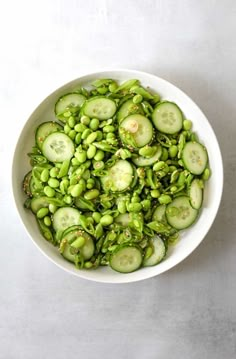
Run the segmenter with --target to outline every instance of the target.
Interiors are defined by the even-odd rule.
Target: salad
[[[191,120],[186,119],[181,109],[176,103],[165,100],[148,88],[144,88],[137,79],[131,79],[120,84],[113,79],[96,79],[89,88],[79,88],[71,93],[67,93],[60,97],[55,104],[55,119],[40,124],[35,130],[35,144],[29,154],[31,169],[25,176],[23,183],[23,190],[27,196],[24,206],[33,213],[43,237],[57,247],[63,257],[74,264],[79,269],[94,269],[108,264],[113,270],[123,273],[133,272],[141,267],[155,266],[165,258],[169,247],[178,241],[180,231],[192,226],[199,216],[202,205],[204,190],[204,183],[210,176],[207,150],[193,131]]]

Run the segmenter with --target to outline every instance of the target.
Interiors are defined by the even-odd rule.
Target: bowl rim
[[[158,76],[148,72],[125,68],[104,68],[93,72],[83,73],[78,77],[63,84],[55,89],[42,99],[36,108],[30,113],[25,122],[18,135],[12,157],[11,176],[11,190],[18,216],[27,234],[36,247],[54,264],[65,271],[77,277],[99,283],[117,284],[137,282],[154,277],[170,270],[183,261],[199,246],[211,228],[216,218],[222,198],[223,190],[223,180],[224,176],[223,161],[221,151],[217,137],[213,128],[205,115],[198,105],[181,89],[174,84]],[[107,73],[122,73],[129,76],[135,75],[135,77],[142,76],[148,77],[154,80],[160,80],[165,84],[172,87],[175,90],[188,99],[191,104],[204,118],[210,127],[213,135],[218,152],[218,166],[219,176],[218,180],[219,184],[218,200],[214,208],[213,213],[206,229],[201,237],[198,241],[195,241],[190,250],[177,258],[172,260],[171,264],[168,268],[164,268],[155,273],[149,273],[149,271],[139,271],[139,276],[134,278],[130,278],[128,273],[121,277],[114,277],[113,281],[111,277],[105,278],[106,277],[100,278],[88,277],[81,271],[76,272],[65,267],[57,261],[52,258],[47,252],[42,249],[30,234],[24,221],[20,213],[16,190],[14,182],[15,165],[16,157],[16,152],[22,136],[29,120],[40,107],[44,101],[46,101],[57,91],[78,81],[80,81],[89,77],[93,77],[100,76]]]

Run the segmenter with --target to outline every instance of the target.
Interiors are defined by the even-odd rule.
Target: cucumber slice
[[[23,186],[23,190],[27,196],[31,197],[32,195],[31,189],[30,187],[30,183],[32,176],[32,171],[29,171],[25,176],[24,178],[22,188]]]
[[[59,98],[55,105],[55,112],[56,116],[60,116],[61,115],[68,110],[72,109],[76,109],[80,108],[83,104],[85,102],[86,98],[84,95],[76,93],[69,93]]]
[[[156,145],[157,149],[156,153],[151,157],[150,158],[146,158],[141,156],[134,158],[132,158],[132,160],[136,166],[140,167],[149,166],[150,166],[157,162],[160,158],[162,154],[162,147],[160,145]]]
[[[60,207],[53,215],[53,227],[55,230],[56,231],[63,231],[69,227],[73,226],[74,225],[79,225],[80,223],[80,213],[77,209],[70,207]]]
[[[164,204],[157,206],[154,211],[152,216],[152,220],[155,221],[160,222],[166,224],[167,222],[165,211],[166,211],[166,205]]]
[[[166,217],[169,224],[174,228],[178,230],[184,229],[187,228],[192,225],[195,221],[198,215],[198,210],[194,209],[191,205],[190,202],[189,197],[185,196],[179,196],[174,199],[168,206],[167,204],[166,213]]]
[[[42,148],[43,155],[50,161],[53,162],[62,162],[66,160],[70,160],[73,156],[75,150],[73,141],[72,141],[70,137],[63,133],[58,132],[54,132],[47,136],[43,143]]]
[[[132,272],[136,270],[141,266],[142,262],[142,255],[141,250],[136,247],[132,246],[125,246],[121,247],[117,247],[119,248],[112,254],[110,261],[110,265],[113,270],[123,273],[128,273]]]
[[[134,147],[142,147],[150,143],[153,137],[153,127],[151,123],[148,118],[142,115],[138,114],[134,114],[125,118],[121,123],[119,127],[119,134],[121,139],[125,144],[130,145]]]
[[[130,99],[122,104],[117,113],[117,119],[119,124],[123,119],[132,114],[137,114],[135,113],[142,114],[143,114],[143,110],[141,105],[139,104],[134,104],[132,99]]]
[[[189,191],[190,203],[193,208],[198,210],[199,209],[200,209],[202,204],[203,198],[203,191],[200,180],[198,179],[194,179],[191,183]]]
[[[167,250],[164,241],[159,237],[157,236],[153,238],[150,241],[153,248],[153,252],[151,256],[143,261],[143,266],[152,266],[156,265],[162,261],[166,254]]]
[[[49,206],[48,197],[44,196],[40,197],[38,197],[32,198],[31,203],[31,210],[34,212],[32,213],[37,213],[37,212],[40,208],[47,207]]]
[[[95,97],[97,98],[93,98],[86,101],[83,107],[83,111],[84,115],[86,115],[91,118],[97,118],[101,120],[105,120],[111,118],[115,114],[116,110],[116,105],[114,101],[105,97]]]
[[[46,137],[50,134],[54,132],[57,132],[63,129],[59,124],[55,122],[50,121],[48,122],[42,123],[41,126],[40,124],[36,130],[35,138],[36,142],[36,143],[40,150],[42,149],[42,145]]]
[[[208,160],[208,156],[206,148],[201,144],[197,142],[187,142],[184,147],[182,153],[182,158],[185,168],[191,172],[193,174],[198,175],[202,174],[205,169],[207,165]]]
[[[93,255],[95,250],[94,242],[91,236],[85,232],[80,228],[76,229],[71,231],[64,236],[64,232],[63,234],[60,248],[62,256],[68,260],[68,261],[75,262],[75,255],[72,250],[73,250],[73,244],[76,240],[78,237],[82,237],[85,239],[85,243],[81,249],[79,251],[82,255],[85,261],[86,260],[90,259]]]
[[[115,222],[123,226],[124,227],[128,227],[128,226],[130,222],[130,217],[129,213],[123,213],[125,214],[120,214],[115,218]]]
[[[112,190],[110,191],[115,192],[119,191],[120,192],[126,190],[131,186],[133,179],[133,168],[131,164],[127,161],[125,160],[118,160],[115,164],[115,165],[108,169],[107,175],[101,177],[101,181],[103,186],[105,190]]]
[[[176,104],[171,102],[166,101],[158,104],[154,110],[152,116],[152,120],[156,128],[161,132],[167,134],[174,134],[180,131],[182,127],[183,121],[183,117],[182,113],[180,109]]]

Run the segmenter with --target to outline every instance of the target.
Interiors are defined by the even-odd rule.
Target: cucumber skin
[[[141,249],[137,246],[129,245],[123,245],[122,247],[118,247],[113,253],[110,259],[109,264],[112,269],[117,272],[125,274],[131,273],[137,270],[142,266],[143,258]],[[123,271],[119,269],[116,268],[116,270],[112,264],[113,263],[111,263],[114,256],[115,255],[120,251],[124,249],[127,248],[135,248],[139,251],[141,258],[140,265],[131,271],[127,272],[128,271]]]
[[[92,118],[93,117],[98,118],[98,119],[102,120],[106,120],[114,116],[117,110],[116,104],[112,99],[102,96],[95,96],[91,98],[87,100],[86,100],[82,106],[81,111],[84,115],[87,115],[87,116]],[[96,115],[95,114],[92,116],[89,112],[89,115],[88,112],[86,114],[86,108],[89,103],[92,102],[98,99],[111,101],[114,104],[115,108],[115,110],[113,114],[108,117],[104,118],[102,117],[100,118]]]
[[[201,144],[197,142],[191,141],[189,142],[187,142],[184,147],[182,153],[182,160],[184,164],[184,166],[188,171],[194,175],[201,175],[204,171],[207,165],[208,161],[208,154],[206,148]],[[187,162],[184,153],[185,155],[186,147],[192,144],[198,144],[201,148],[203,152],[204,152],[206,157],[205,160],[205,165],[203,169],[199,172],[200,171],[194,171],[191,169],[190,171],[190,167],[189,164],[185,163]]]
[[[155,128],[162,133],[171,135],[172,134],[178,133],[181,129],[183,124],[183,119],[184,117],[182,112],[178,105],[170,101],[161,101],[163,102],[159,102],[155,108],[152,115],[152,121],[153,123]],[[164,132],[164,131],[159,129],[156,124],[157,121],[154,118],[156,110],[164,104],[170,104],[175,106],[179,112],[181,116],[182,122],[181,127],[177,128],[179,129],[174,131],[168,132]]]
[[[189,198],[186,196],[178,196],[180,197],[176,197],[171,203],[167,205],[166,210],[166,218],[169,225],[173,228],[177,230],[183,230],[188,228],[194,224],[198,217],[199,211],[195,209],[191,206]],[[172,206],[175,200],[176,201],[184,198],[184,202],[187,198],[188,200],[188,204],[190,208],[193,211],[195,211],[195,216],[193,216],[193,220],[188,223],[189,224],[183,227],[178,227],[173,225],[173,221],[172,224],[170,220],[171,216],[168,215],[168,208]],[[171,217],[173,218],[173,216]]]
[[[37,127],[35,135],[35,141],[40,150],[42,149],[43,142],[47,136],[51,134],[51,133],[58,132],[64,128],[58,123],[54,121],[48,121],[43,123]],[[45,137],[40,136],[39,132],[43,130],[41,129],[48,126],[49,128],[50,126],[55,128],[50,131],[50,129],[48,133]]]

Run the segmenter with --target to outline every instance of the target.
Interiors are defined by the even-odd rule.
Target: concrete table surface
[[[174,358],[191,359],[230,359],[236,357],[236,193],[235,188],[236,152],[236,69],[236,3],[232,0],[221,1],[207,0],[127,1],[103,0],[17,1],[1,2],[0,15],[0,42],[1,46],[0,87],[1,119],[0,142],[0,305],[0,359],[103,358],[169,359]],[[185,91],[199,105],[210,121],[219,140],[223,155],[225,172],[224,193],[219,213],[210,232],[195,252],[178,266],[166,273],[146,281],[123,285],[112,285],[98,284],[73,277],[59,269],[45,258],[30,241],[20,221],[12,199],[10,174],[13,149],[20,131],[28,116],[41,100],[60,85],[83,74],[107,67],[133,68],[153,73],[172,82]]]

